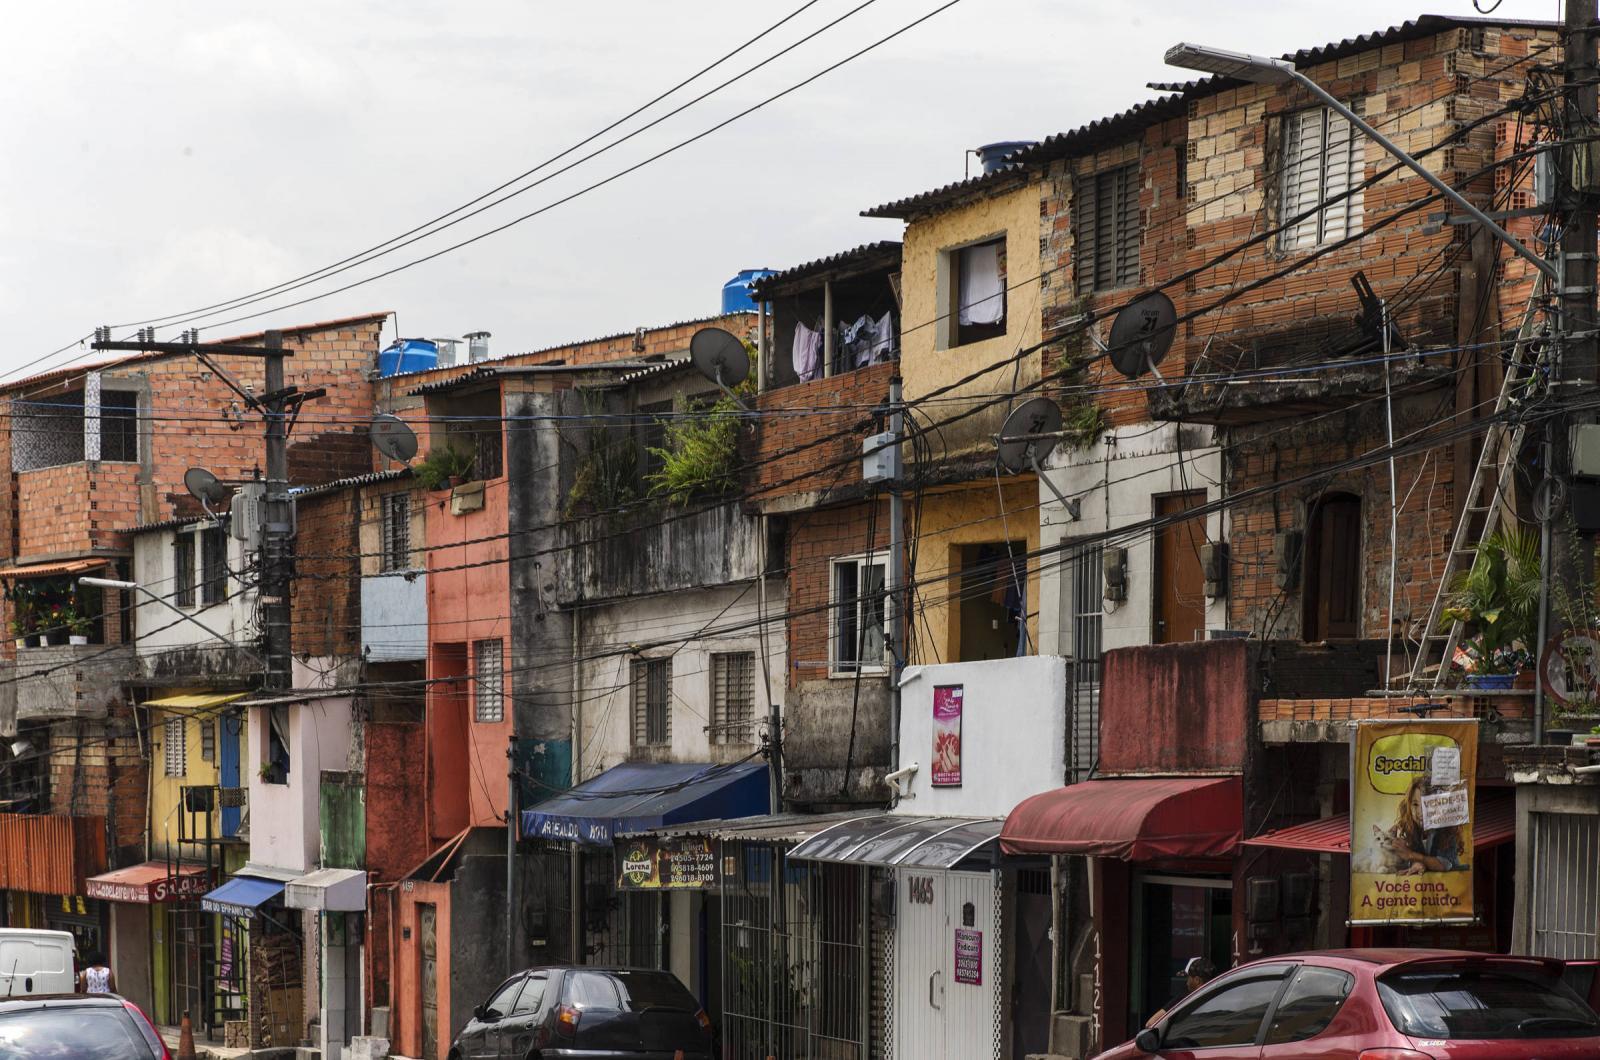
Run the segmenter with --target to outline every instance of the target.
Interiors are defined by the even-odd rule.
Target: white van
[[[0,928],[0,999],[32,995],[73,993],[76,988],[74,936],[66,931],[12,928]]]

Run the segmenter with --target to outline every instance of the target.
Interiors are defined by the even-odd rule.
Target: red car
[[[1370,949],[1316,952],[1266,959],[1241,966],[1204,985],[1131,1041],[1100,1055],[1102,1060],[1155,1056],[1169,1060],[1541,1060],[1600,1057],[1600,1016],[1564,981],[1562,961],[1447,951]]]

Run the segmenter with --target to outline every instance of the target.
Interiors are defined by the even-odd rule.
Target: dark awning
[[[1001,822],[994,818],[958,818],[885,814],[846,820],[824,830],[799,844],[788,855],[793,859],[881,866],[914,866],[948,869],[996,838]]]
[[[1224,857],[1242,840],[1242,785],[1239,777],[1220,778],[1129,778],[1090,780],[1027,798],[1010,813],[1001,832],[1001,848],[1007,854],[1074,854],[1116,858],[1127,861]]]
[[[766,814],[770,809],[768,770],[764,762],[723,765],[704,763],[623,763],[521,814],[522,837],[572,841],[594,845],[610,845],[615,835],[698,821],[731,819]]]
[[[1350,851],[1350,820],[1348,814],[1341,814],[1280,829],[1244,840],[1244,845],[1249,845],[1323,853],[1348,855]],[[1479,795],[1472,827],[1473,845],[1475,849],[1494,847],[1515,840],[1515,801],[1512,797]]]

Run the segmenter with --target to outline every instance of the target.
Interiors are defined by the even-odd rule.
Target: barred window
[[[633,661],[631,678],[633,741],[636,746],[664,745],[670,743],[670,708],[671,658],[637,660]]]
[[[1311,247],[1345,238],[1362,230],[1363,211],[1361,190],[1356,190],[1347,198],[1332,203],[1327,201],[1348,191],[1360,181],[1364,164],[1365,140],[1345,118],[1324,107],[1301,111],[1284,118],[1282,207],[1280,221],[1287,222],[1305,212],[1309,216],[1284,228],[1279,237],[1282,249]]]
[[[181,532],[175,536],[173,550],[174,574],[172,595],[175,605],[181,607],[193,607],[195,603],[195,592],[196,582],[194,538],[192,534]]]
[[[1080,293],[1131,286],[1139,283],[1139,166],[1132,164],[1105,171],[1079,183],[1075,189],[1076,200],[1073,207],[1076,281]]]
[[[202,760],[209,762],[215,762],[215,722],[209,719],[203,719],[199,721],[200,751]]]
[[[383,499],[382,520],[382,571],[408,570],[411,566],[410,524],[411,520],[410,496],[408,492],[402,491],[390,494]]]
[[[502,722],[504,716],[502,652],[502,642],[498,639],[476,641],[473,646],[475,686],[475,721],[482,723]]]
[[[713,744],[729,744],[750,743],[754,738],[753,725],[755,690],[755,656],[753,652],[729,652],[711,654],[711,681],[712,703],[711,732]]]
[[[186,774],[186,718],[181,716],[165,718],[163,742],[165,776],[183,778]]]
[[[200,532],[202,569],[202,604],[208,607],[223,601],[226,596],[227,576],[226,554],[227,550],[227,533],[221,526],[211,526]]]

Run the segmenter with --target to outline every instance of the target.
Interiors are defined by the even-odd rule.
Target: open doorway
[[[956,662],[1007,658],[1031,653],[1026,634],[1027,610],[1026,541],[964,545],[955,549],[957,564],[957,602],[953,610],[956,623]]]
[[[1136,877],[1134,900],[1134,938],[1128,1027],[1140,1028],[1151,1016],[1185,994],[1184,967],[1191,958],[1205,957],[1219,973],[1232,964],[1232,895],[1230,879],[1212,877],[1144,874]]]

